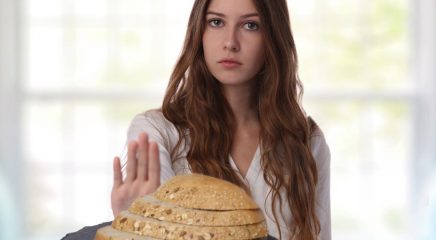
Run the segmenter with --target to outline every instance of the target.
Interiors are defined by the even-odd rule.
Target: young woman
[[[161,183],[178,174],[194,172],[225,179],[246,188],[265,213],[270,234],[279,239],[331,239],[330,208],[330,153],[322,133],[315,123],[304,113],[301,104],[302,87],[297,74],[297,54],[291,30],[286,0],[196,0],[191,13],[183,51],[172,74],[161,109],[148,111],[134,117],[128,132],[129,139],[126,175],[123,179],[119,157],[114,159],[114,184],[111,198],[114,215],[127,208],[134,198],[153,192]]]

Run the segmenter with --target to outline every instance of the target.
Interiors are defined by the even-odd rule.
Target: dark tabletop
[[[87,226],[83,228],[78,231],[66,234],[61,240],[94,240],[95,235],[97,230],[100,228],[111,224],[113,222],[105,222],[100,224],[92,226]]]

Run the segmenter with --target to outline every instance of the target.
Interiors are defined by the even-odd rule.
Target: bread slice
[[[174,206],[173,204],[161,202],[152,196],[143,196],[145,197],[138,198],[133,202],[129,209],[130,212],[146,217],[154,218],[163,221],[190,225],[213,226],[235,226],[252,224],[264,221],[264,216],[260,209],[254,210],[231,210],[219,211],[186,209],[181,207]]]
[[[209,210],[239,210],[258,209],[258,206],[244,190],[236,185],[227,181],[208,176],[197,174],[191,174],[187,175],[179,175],[172,178],[158,188],[156,192],[153,194],[155,198],[163,202],[167,202],[177,206],[185,208]]]
[[[97,230],[94,240],[159,240],[154,238],[139,235],[121,231],[115,229],[111,226],[106,226]]]
[[[239,226],[210,227],[204,226],[196,226],[173,223],[166,222],[133,214],[127,211],[122,211],[115,219],[112,224],[112,227],[118,230],[134,233],[134,234],[148,236],[160,239],[191,239],[214,240],[219,240],[226,239],[231,240],[252,239],[261,238],[267,236],[267,230],[266,223],[264,222],[254,224]]]

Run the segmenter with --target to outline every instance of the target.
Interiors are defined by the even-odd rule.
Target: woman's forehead
[[[211,0],[211,1],[206,12],[209,13],[214,13],[218,15],[225,16],[245,16],[257,14],[258,12],[252,0]]]

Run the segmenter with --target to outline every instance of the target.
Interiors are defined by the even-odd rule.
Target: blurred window
[[[127,126],[136,113],[159,106],[172,69],[180,53],[193,0],[174,1],[128,0],[23,0],[21,58],[23,103],[22,130],[24,165],[25,221],[25,239],[61,238],[66,232],[76,231],[84,226],[111,220],[110,193],[112,182],[112,160],[115,155],[123,155]],[[409,218],[408,209],[411,159],[413,155],[414,137],[412,131],[416,124],[414,120],[415,82],[411,80],[410,3],[405,0],[296,1],[289,0],[292,25],[299,55],[300,76],[305,86],[304,104],[307,112],[314,117],[324,132],[332,152],[331,190],[333,239],[408,239]]]

